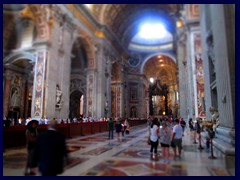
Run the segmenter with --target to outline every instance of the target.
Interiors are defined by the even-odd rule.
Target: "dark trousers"
[[[115,130],[109,130],[108,140],[109,139],[111,139],[109,138],[113,139],[113,131]]]
[[[151,141],[151,147],[150,152],[152,153],[154,149],[154,151],[155,155],[157,153],[158,143],[159,145],[158,140],[155,142]]]

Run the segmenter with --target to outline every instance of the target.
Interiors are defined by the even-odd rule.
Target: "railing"
[[[65,135],[66,138],[73,138],[73,137],[89,135],[97,133],[104,132],[108,131],[108,126],[107,122],[90,122],[86,123],[76,123],[60,124],[59,123],[57,127],[59,132]],[[23,126],[19,125],[21,126],[16,126],[4,127],[3,130],[3,146],[5,149],[8,148],[24,146],[26,145],[26,141],[25,132],[27,128],[27,126]],[[129,120],[130,126],[134,126],[143,124],[147,122],[146,120]],[[38,130],[39,134],[40,133],[47,130],[47,125],[39,125]]]

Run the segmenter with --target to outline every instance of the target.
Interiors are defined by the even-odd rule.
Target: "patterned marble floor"
[[[121,137],[120,141],[117,141],[116,134],[113,140],[107,140],[108,132],[88,136],[78,137],[67,140],[70,160],[65,166],[65,171],[59,176],[235,176],[235,169],[226,169],[226,164],[224,159],[216,149],[213,154],[218,158],[213,160],[208,158],[210,155],[210,151],[205,147],[200,151],[197,144],[192,144],[192,137],[187,129],[183,138],[183,151],[181,159],[174,159],[172,149],[170,152],[171,157],[169,162],[167,162],[162,159],[161,149],[159,145],[157,157],[150,158],[150,147],[147,143],[147,129],[146,124],[132,128],[130,134]],[[26,147],[19,147],[21,148],[7,149],[3,152],[3,176],[23,176],[23,173],[26,160]],[[40,176],[39,172],[36,176]]]

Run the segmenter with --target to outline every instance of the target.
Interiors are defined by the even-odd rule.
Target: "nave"
[[[150,147],[147,143],[148,132],[147,131],[147,125],[145,124],[131,128],[130,134],[127,134],[118,141],[115,133],[113,140],[108,140],[108,132],[100,133],[87,136],[76,137],[71,139],[67,139],[67,144],[69,152],[69,161],[65,167],[65,171],[59,176],[235,176],[235,169],[227,169],[224,157],[218,151],[214,149],[214,155],[217,159],[209,159],[211,153],[204,143],[205,140],[202,141],[203,150],[198,149],[199,144],[193,144],[191,135],[189,129],[186,130],[183,139],[183,150],[181,159],[174,159],[172,148],[170,151],[170,162],[164,161],[161,156],[161,147],[158,145],[158,153],[156,157],[150,159]],[[7,149],[3,152],[3,176],[23,176],[24,169],[26,161],[27,152],[25,147],[19,147],[21,148]],[[39,172],[36,176],[40,176]]]

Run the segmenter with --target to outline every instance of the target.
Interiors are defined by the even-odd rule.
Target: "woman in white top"
[[[150,151],[151,155],[153,155],[153,151],[154,149],[154,154],[157,155],[158,142],[159,134],[159,126],[158,119],[156,118],[154,118],[151,125],[150,132],[150,137],[151,147]]]
[[[125,119],[124,124],[124,133],[125,133],[128,126],[129,126],[128,119]]]

